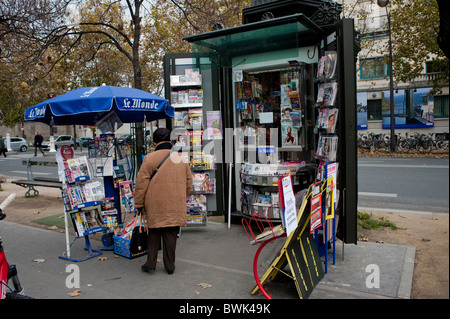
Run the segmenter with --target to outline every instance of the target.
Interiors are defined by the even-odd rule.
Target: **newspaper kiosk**
[[[207,54],[217,67],[220,75],[221,110],[225,129],[222,147],[224,151],[224,191],[229,204],[228,220],[234,217],[244,218],[248,220],[263,219],[273,222],[285,223],[279,183],[283,177],[290,176],[294,193],[308,192],[308,201],[299,200],[298,206],[302,205],[302,214],[298,215],[299,225],[303,227],[297,240],[306,240],[311,247],[310,237],[302,234],[314,234],[315,246],[320,253],[326,269],[328,261],[334,258],[336,236],[346,243],[357,243],[356,224],[357,193],[356,138],[356,94],[355,59],[357,48],[353,19],[340,19],[341,8],[339,4],[327,1],[252,1],[252,7],[243,10],[243,25],[217,30],[184,38],[192,44],[193,57]],[[328,247],[332,243],[331,258]]]

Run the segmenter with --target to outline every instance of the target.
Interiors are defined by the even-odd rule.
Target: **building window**
[[[426,62],[426,72],[424,72],[428,74],[431,73],[436,73],[441,72],[441,69],[438,63],[433,63],[433,61],[430,61]]]
[[[380,36],[384,36],[387,34],[388,24],[387,16],[386,15],[380,16],[368,17],[365,19],[358,20],[357,25],[358,23],[358,31],[360,31],[363,38],[375,37]]]
[[[372,120],[381,120],[382,118],[382,100],[380,99],[376,100],[368,100],[367,103],[367,118],[369,121]]]
[[[360,59],[360,79],[370,79],[377,78],[388,77],[389,75],[390,68],[385,57],[376,57],[378,58]]]
[[[449,116],[449,95],[442,95],[440,96],[434,96],[434,117],[437,118],[448,118]]]

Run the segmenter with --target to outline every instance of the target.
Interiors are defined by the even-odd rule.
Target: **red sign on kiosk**
[[[62,147],[61,145],[60,152],[63,159],[64,160],[72,159],[74,157],[74,153],[73,148],[67,145],[63,145]]]

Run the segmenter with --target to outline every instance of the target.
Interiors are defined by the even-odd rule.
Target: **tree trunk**
[[[141,30],[141,24],[140,11],[141,1],[135,1],[135,11],[133,17],[132,17],[134,25],[134,36],[132,48],[133,61],[132,61],[134,77],[134,87],[137,89],[142,89],[142,75],[141,71],[139,49]],[[135,123],[136,161],[137,169],[138,171],[142,163],[142,155],[145,155],[145,147],[143,134],[142,123]]]

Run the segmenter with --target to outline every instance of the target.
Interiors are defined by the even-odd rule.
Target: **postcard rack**
[[[89,236],[96,233],[108,230],[101,221],[101,206],[104,195],[103,186],[100,182],[91,180],[91,176],[89,164],[85,156],[80,158],[75,158],[64,161],[65,172],[65,179],[61,193],[64,203],[65,232],[66,234],[66,251],[59,258],[76,262],[84,261],[102,254],[101,250],[92,249]],[[78,259],[71,256],[71,247],[77,239],[83,237],[85,240],[85,249],[88,253],[87,256]],[[69,233],[69,219],[74,227],[75,236],[74,240],[70,244]]]

